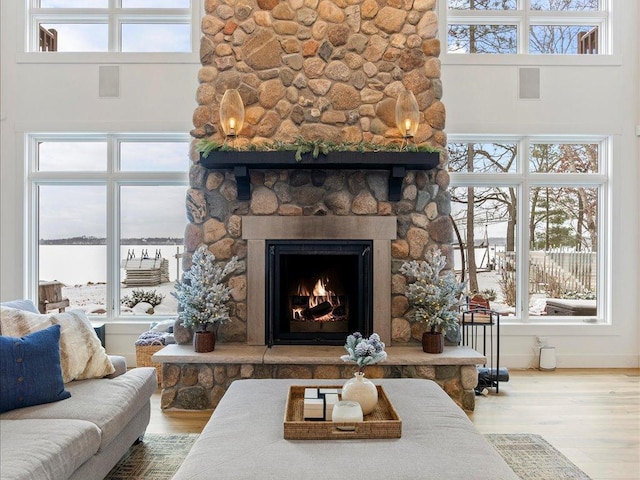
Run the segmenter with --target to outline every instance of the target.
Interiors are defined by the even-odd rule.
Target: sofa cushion
[[[59,348],[60,330],[60,325],[54,325],[42,330],[38,331],[21,338],[5,336],[0,336],[0,413],[19,408],[62,400],[70,397],[70,393],[65,390],[61,372]]]
[[[151,396],[157,389],[156,369],[151,367],[133,369],[124,374],[112,379],[92,379],[72,382],[66,385],[72,396],[63,402],[53,403],[20,409],[4,413],[0,416],[1,420],[36,419],[67,419],[84,420],[94,423],[101,432],[101,449],[108,445],[135,416],[138,411],[148,402]]]
[[[0,420],[0,457],[2,461],[2,478],[17,480],[60,480],[69,478],[77,469],[97,452],[100,444],[100,431],[92,422],[73,420],[28,420]]]
[[[55,324],[61,325],[60,342],[60,354],[63,379],[65,383],[78,379],[96,378],[103,377],[114,372],[114,368],[109,359],[85,313],[80,310],[74,310],[62,313],[46,314],[35,314],[31,312],[4,307],[0,307],[0,323],[3,334],[9,336],[20,337]]]

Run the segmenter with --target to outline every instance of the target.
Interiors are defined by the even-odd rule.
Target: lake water
[[[40,272],[39,279],[45,281],[57,280],[68,286],[102,282],[106,282],[106,245],[41,245],[39,262]],[[121,259],[126,259],[128,251],[133,251],[137,258],[141,258],[142,250],[147,250],[150,257],[154,258],[156,250],[160,250],[162,257],[167,259],[169,263],[169,281],[176,281],[182,260],[176,260],[175,256],[178,248],[181,254],[185,247],[172,245],[127,245],[120,248]],[[120,269],[121,281],[125,278],[125,269]]]

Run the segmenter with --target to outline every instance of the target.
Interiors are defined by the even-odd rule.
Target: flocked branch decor
[[[176,291],[171,294],[178,300],[179,310],[178,316],[182,320],[185,327],[194,328],[200,331],[204,331],[208,325],[220,325],[229,321],[229,314],[230,288],[225,281],[239,266],[239,262],[235,256],[228,262],[223,265],[215,262],[215,256],[208,249],[206,245],[201,245],[195,252],[192,258],[192,267],[184,273],[182,281],[176,282]]]
[[[414,321],[425,323],[432,332],[440,331],[455,330],[459,328],[457,311],[453,308],[459,305],[462,293],[466,286],[466,282],[458,282],[453,272],[449,271],[442,273],[446,265],[446,259],[438,248],[429,251],[425,260],[420,262],[416,261],[405,262],[399,271],[408,278],[409,282],[406,288],[406,295],[413,309],[410,319]]]
[[[387,357],[385,350],[385,344],[381,342],[378,333],[371,334],[369,338],[364,338],[360,332],[355,332],[348,336],[344,347],[349,354],[340,357],[344,362],[353,361],[358,365],[358,372],[362,372],[367,365],[372,365],[384,361]]]

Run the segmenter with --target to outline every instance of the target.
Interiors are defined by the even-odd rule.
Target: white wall
[[[640,18],[637,1],[614,0],[616,55],[612,58],[594,58],[591,66],[562,66],[553,61],[541,66],[541,100],[517,100],[518,60],[507,63],[501,60],[492,66],[464,65],[456,58],[442,57],[443,67],[444,102],[447,108],[447,134],[502,133],[527,134],[604,134],[613,136],[612,209],[612,295],[611,326],[544,326],[506,325],[502,330],[502,361],[512,367],[532,366],[534,337],[544,334],[557,349],[559,367],[638,367],[640,336],[639,321],[640,273],[639,200],[636,187],[640,182],[640,138],[636,136],[636,126],[640,125],[638,26]],[[24,178],[22,133],[33,131],[190,131],[199,65],[196,54],[190,62],[178,64],[154,63],[120,63],[120,97],[113,99],[98,98],[98,68],[100,64],[119,65],[99,61],[89,64],[32,63],[22,52],[22,1],[1,1],[0,138],[0,301],[24,296],[26,291],[24,273]],[[149,324],[116,323],[107,326],[107,341],[110,353],[126,354],[131,360],[135,358],[133,341]]]

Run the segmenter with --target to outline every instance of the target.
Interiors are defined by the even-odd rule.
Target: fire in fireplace
[[[267,241],[267,305],[266,340],[268,345],[279,344],[314,344],[337,345],[343,344],[347,334],[357,330],[369,335],[372,322],[372,242],[368,241]]]

